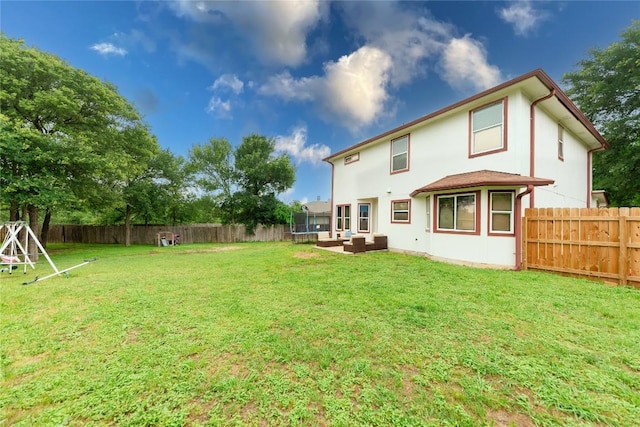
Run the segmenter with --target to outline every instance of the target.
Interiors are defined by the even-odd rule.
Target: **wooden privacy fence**
[[[278,241],[285,240],[288,234],[288,227],[283,225],[269,226],[260,226],[256,227],[254,234],[247,233],[244,225],[208,225],[188,225],[176,226],[154,225],[147,226],[141,225],[132,225],[131,238],[131,244],[155,244],[157,233],[167,231],[180,235],[181,244],[198,243],[227,243],[257,241]],[[48,242],[55,243],[86,243],[109,244],[125,244],[125,226],[66,225],[54,225],[49,228]]]
[[[527,208],[523,220],[523,269],[531,269],[544,270],[611,281],[640,288],[640,208],[594,208],[590,209],[544,208]]]

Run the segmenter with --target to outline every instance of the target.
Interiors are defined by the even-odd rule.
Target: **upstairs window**
[[[560,160],[564,160],[564,128],[560,125],[558,125],[558,157]]]
[[[506,128],[505,124],[506,108],[506,98],[498,102],[488,105],[472,111],[470,113],[471,128],[469,154],[470,157],[506,150]]]
[[[359,160],[359,152],[355,153],[354,153],[345,157],[344,162],[345,165],[356,162]]]
[[[391,173],[394,173],[406,171],[409,169],[409,135],[406,135],[391,141]]]

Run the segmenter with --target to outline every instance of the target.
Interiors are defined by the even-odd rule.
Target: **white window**
[[[426,199],[426,209],[425,216],[426,224],[425,228],[427,231],[431,230],[431,198],[429,195]]]
[[[352,154],[345,157],[344,162],[345,165],[352,163],[353,163],[359,160],[359,152]]]
[[[558,125],[558,157],[560,160],[564,160],[564,128],[560,125]]]
[[[358,204],[358,232],[370,232],[369,226],[370,210],[370,204]]]
[[[477,221],[477,193],[448,195],[437,196],[437,204],[438,208],[437,215],[437,230],[446,231],[475,232],[479,232],[476,227]]]
[[[475,155],[502,150],[506,147],[504,139],[504,101],[501,101],[478,109],[471,112],[472,128],[470,145],[470,155]]]
[[[514,225],[513,221],[514,217],[513,213],[514,209],[514,192],[506,192],[493,191],[489,192],[490,200],[490,210],[489,214],[490,218],[490,233],[500,233],[513,234],[514,230]]]
[[[392,222],[403,223],[410,223],[410,200],[400,200],[392,201]]]
[[[409,134],[391,141],[391,173],[399,172],[409,170]]]
[[[350,205],[336,205],[336,230],[350,230]]]

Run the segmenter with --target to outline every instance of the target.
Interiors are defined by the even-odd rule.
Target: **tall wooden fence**
[[[640,288],[640,208],[547,209],[541,208],[525,209],[523,221],[523,268],[544,270],[611,281]]]
[[[204,225],[192,225],[174,226],[154,225],[150,226],[136,225],[132,226],[131,239],[131,244],[155,244],[157,233],[167,231],[180,235],[180,242],[184,244],[195,243],[227,243],[257,241],[279,241],[284,240],[288,237],[289,227],[284,225],[268,226],[260,226],[256,227],[254,234],[248,234],[244,225]],[[48,243],[87,243],[110,244],[123,244],[125,240],[125,226],[66,225],[52,225],[48,235]]]

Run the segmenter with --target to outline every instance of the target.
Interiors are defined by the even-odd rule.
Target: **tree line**
[[[124,223],[129,231],[131,224],[215,222],[245,224],[251,231],[258,223],[268,225],[288,222],[290,208],[276,197],[293,186],[296,171],[287,155],[275,153],[275,140],[262,135],[248,135],[236,148],[224,138],[213,138],[206,143],[193,146],[187,159],[161,148],[140,114],[112,85],[71,66],[57,57],[0,34],[0,209],[5,220],[26,220],[33,229],[42,220],[41,241],[46,244],[48,229],[54,214],[60,221],[109,224]]]

